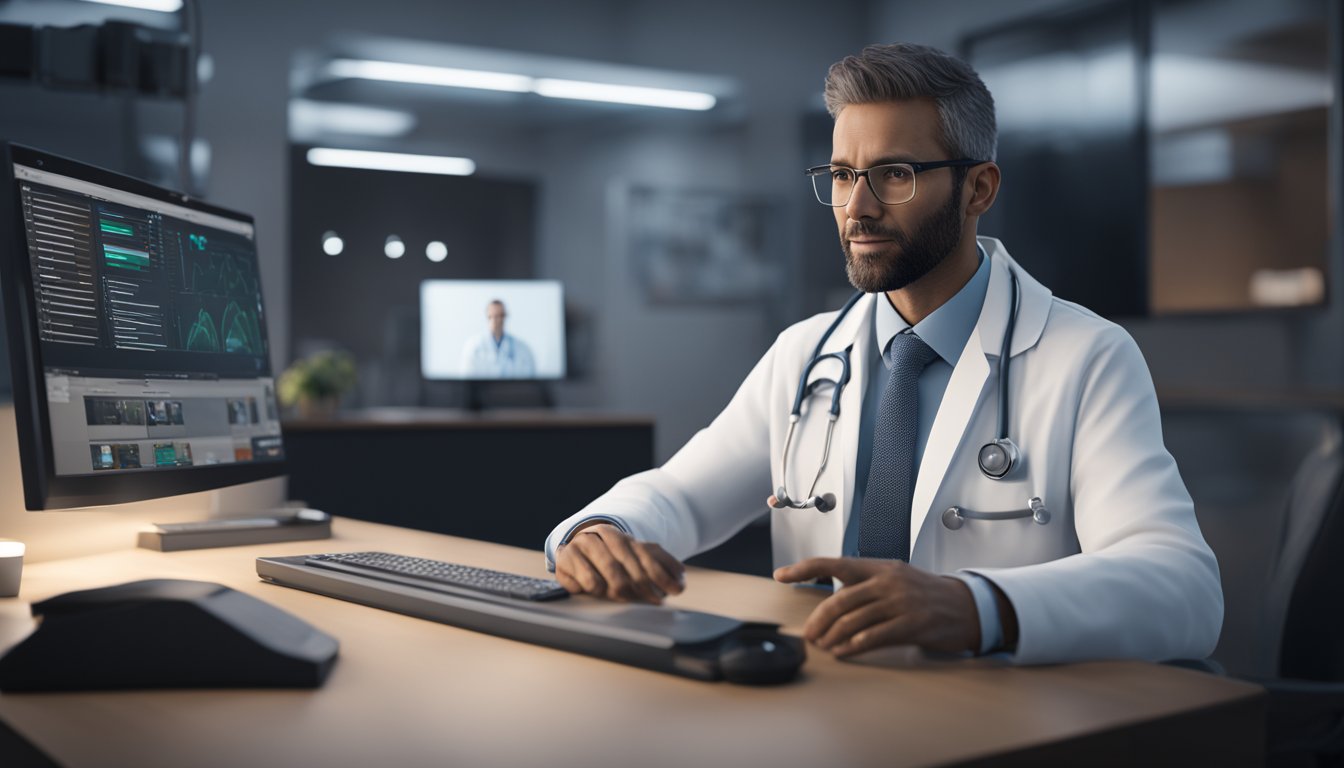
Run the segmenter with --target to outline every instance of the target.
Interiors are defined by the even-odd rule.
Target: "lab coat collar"
[[[1043,332],[1051,304],[1052,292],[1036,280],[1015,262],[998,239],[990,237],[978,237],[977,241],[990,257],[992,263],[990,281],[976,330],[983,353],[996,358],[1000,354],[1011,298],[1010,278],[1006,270],[1011,268],[1018,277],[1020,289],[1019,311],[1009,356],[1016,356],[1036,345]]]
[[[1010,350],[1010,357],[1018,355],[1036,345],[1042,335],[1051,304],[1051,292],[1035,280],[1013,261],[1001,243],[996,238],[982,237],[977,240],[992,259],[990,279],[980,317],[953,372],[931,429],[917,478],[911,509],[912,553],[924,522],[938,492],[947,480],[952,459],[963,442],[967,429],[978,408],[988,401],[983,398],[992,369],[989,360],[999,356],[1011,300],[1011,278],[1006,270],[1011,269],[1017,274],[1020,289],[1019,310]]]

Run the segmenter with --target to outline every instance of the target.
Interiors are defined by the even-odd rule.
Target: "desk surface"
[[[33,565],[25,570],[20,598],[0,601],[0,648],[7,648],[29,631],[28,603],[62,592],[150,577],[193,578],[221,582],[284,608],[341,639],[341,656],[325,687],[310,691],[223,690],[0,695],[0,719],[62,765],[320,765],[621,766],[946,764],[1009,755],[1007,762],[1025,764],[1090,754],[1100,762],[1126,762],[1125,749],[1152,756],[1165,741],[1182,736],[1177,751],[1159,753],[1173,763],[1218,754],[1256,765],[1263,746],[1263,696],[1255,686],[1180,669],[1129,661],[1018,669],[982,660],[934,660],[904,649],[869,655],[864,662],[840,662],[812,648],[800,681],[773,689],[698,682],[472,632],[268,584],[255,577],[255,556],[380,549],[544,576],[543,556],[533,551],[343,519],[333,540],[173,553],[134,550]],[[684,607],[778,622],[795,634],[821,595],[754,577],[690,568],[686,593],[671,602]]]

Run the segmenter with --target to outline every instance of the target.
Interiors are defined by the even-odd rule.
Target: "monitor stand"
[[[542,380],[474,380],[465,382],[464,406],[468,411],[478,412],[492,408],[537,408],[550,409],[554,407],[555,401],[549,382]]]
[[[206,520],[178,523],[155,523],[151,529],[139,532],[137,542],[138,547],[160,551],[174,551],[327,538],[331,537],[331,515],[321,511],[307,508],[301,503],[283,500],[286,477],[221,489],[212,492],[210,512]]]

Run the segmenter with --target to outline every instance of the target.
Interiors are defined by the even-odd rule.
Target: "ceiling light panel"
[[[534,89],[539,95],[551,98],[569,99],[699,111],[709,110],[715,106],[717,99],[711,94],[689,91],[547,78],[537,79]]]
[[[527,92],[533,89],[533,78],[517,74],[380,61],[348,59],[336,59],[329,63],[328,70],[332,76],[340,78],[352,78],[405,83],[513,92]]]
[[[463,176],[475,173],[475,163],[471,159],[456,157],[314,147],[308,150],[306,157],[310,164],[319,166]]]

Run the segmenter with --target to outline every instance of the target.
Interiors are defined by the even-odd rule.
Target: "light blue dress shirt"
[[[961,290],[912,329],[885,297],[878,297],[874,318],[876,343],[865,351],[868,375],[861,415],[854,493],[843,545],[843,556],[857,557],[861,510],[871,462],[874,429],[880,399],[889,371],[884,354],[894,335],[912,330],[939,355],[924,370],[919,378],[919,421],[915,451],[915,465],[920,465],[934,420],[957,362],[979,319],[989,281],[990,262],[981,248],[979,268]],[[966,583],[974,596],[981,626],[981,653],[996,648],[1002,643],[1002,629],[992,588],[984,578],[970,573],[952,574]]]

